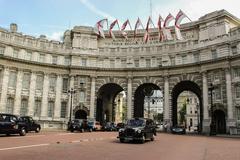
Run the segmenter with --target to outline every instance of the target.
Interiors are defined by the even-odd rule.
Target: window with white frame
[[[215,100],[221,100],[221,87],[220,86],[216,86],[214,89],[214,94]]]
[[[26,116],[28,111],[28,100],[26,99],[22,99],[21,103],[20,112],[20,116]]]
[[[182,64],[186,64],[187,62],[187,55],[183,55],[182,58]]]
[[[12,114],[13,113],[14,103],[14,99],[10,97],[7,99],[6,113]]]
[[[139,59],[135,59],[134,62],[135,67],[139,67]]]
[[[39,54],[39,62],[45,62],[45,55],[43,54]]]
[[[194,62],[199,62],[200,60],[199,53],[195,53],[193,54]]]
[[[31,76],[30,73],[24,73],[23,75],[22,88],[28,90],[30,86],[30,80]]]
[[[170,59],[171,65],[175,65],[175,57],[170,57]]]
[[[57,58],[59,57],[55,56],[52,56],[52,64],[57,64]]]
[[[236,84],[238,85],[235,85],[235,96],[236,98],[240,98],[240,84]]]
[[[11,71],[9,75],[9,78],[8,87],[15,88],[16,87],[17,73],[15,71]]]
[[[2,53],[3,55],[5,51],[5,47],[0,46],[0,56]]]
[[[34,113],[35,118],[36,117],[40,117],[41,111],[41,100],[35,100]]]
[[[32,58],[32,52],[28,51],[25,53],[25,55],[24,59],[27,60],[31,60]]]
[[[62,91],[63,93],[64,91],[64,93],[68,91],[68,87],[69,79],[67,78],[63,78]]]
[[[240,106],[236,106],[236,119],[240,121]]]
[[[61,102],[61,111],[60,118],[66,118],[67,102]]]
[[[87,62],[87,59],[86,58],[82,58],[81,61],[81,66],[86,66]]]
[[[13,57],[18,58],[19,50],[17,49],[13,49]]]
[[[217,53],[216,49],[212,50],[211,51],[212,55],[212,59],[215,59],[219,57],[217,57]]]
[[[43,75],[37,75],[36,80],[36,90],[40,90],[40,92],[43,88],[43,83],[44,79]]]
[[[56,86],[56,76],[50,76],[49,79],[49,91],[51,92],[55,92]]]
[[[54,102],[53,101],[49,101],[48,104],[48,117],[53,117],[54,106]]]
[[[151,67],[151,60],[150,59],[146,59],[146,67]]]
[[[80,91],[79,94],[80,98],[79,96],[79,101],[82,102],[86,101],[85,100],[85,92],[84,91]]]
[[[240,77],[240,68],[234,68],[233,70],[233,74],[234,78]]]
[[[64,64],[66,65],[70,65],[70,57],[65,57],[64,60]]]

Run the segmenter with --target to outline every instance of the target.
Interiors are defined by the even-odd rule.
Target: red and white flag
[[[191,21],[184,12],[180,10],[177,15],[175,21],[175,30],[176,38],[179,40],[183,40],[183,38],[180,31],[180,25],[181,21],[185,18],[187,18]]]
[[[146,27],[146,29],[144,37],[144,41],[146,44],[149,39],[150,35],[149,34],[149,30],[150,24],[155,28],[154,24],[150,16],[149,16]]]
[[[94,32],[104,38],[105,38],[105,37],[103,29],[105,23],[109,24],[108,23],[108,20],[107,19],[103,19],[99,21],[98,21],[95,26],[94,31]]]
[[[171,33],[170,29],[166,28],[168,27],[170,22],[175,19],[174,18],[172,15],[172,14],[169,13],[169,14],[166,18],[164,22],[162,32],[163,30],[163,35],[165,40],[172,40],[173,39]]]
[[[158,24],[159,36],[159,41],[161,41],[165,38],[164,37],[162,29],[162,22],[164,22],[164,19],[159,15],[158,21],[157,26]]]
[[[123,31],[126,29],[126,28],[128,24],[131,30],[132,30],[129,20],[128,19],[122,24],[121,31],[122,35],[126,38],[127,38],[127,33]]]
[[[134,35],[134,39],[136,37],[136,33],[138,28],[140,27],[138,26],[142,26],[142,29],[144,29],[144,28],[140,19],[141,18],[138,18],[136,24],[135,23]]]
[[[115,37],[112,31],[112,30],[117,23],[119,31],[120,29],[119,24],[117,19],[111,23],[109,30],[109,34],[111,38],[115,39]]]

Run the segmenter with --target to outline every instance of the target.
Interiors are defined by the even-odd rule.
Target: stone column
[[[57,76],[56,85],[56,93],[55,100],[54,115],[54,120],[60,120],[61,106],[61,99],[62,85],[63,81],[61,75],[59,75]]]
[[[71,97],[70,97],[70,94],[68,94],[68,96],[69,98],[68,98],[68,114],[67,115],[69,115],[67,117],[69,119],[69,116],[70,116],[70,108],[71,108]],[[69,86],[69,91],[72,88],[74,89],[74,76],[72,76],[70,77],[70,86]],[[74,98],[72,98],[72,101]],[[73,94],[72,96],[74,96]],[[73,113],[73,110],[72,113]],[[72,106],[72,107],[74,107]],[[74,115],[72,114],[72,115]],[[73,103],[72,103],[73,104]],[[73,108],[72,108],[73,109]]]
[[[128,81],[127,94],[127,118],[129,118],[127,119],[132,118],[132,78],[130,77],[128,77]]]
[[[210,125],[209,112],[208,107],[209,109],[208,94],[208,89],[207,74],[208,73],[204,72],[202,74],[203,91],[203,121],[202,125],[203,125],[202,129],[203,127],[202,132],[205,133],[209,133],[210,131]]]
[[[168,77],[164,77],[164,121],[169,123],[170,122],[169,111],[170,106],[169,105],[169,79]]]
[[[21,98],[22,84],[23,72],[20,70],[18,70],[17,77],[16,85],[15,100],[14,105],[14,109],[13,113],[17,115],[21,114],[20,113],[21,102]]]
[[[28,109],[29,107],[28,111],[28,115],[33,116],[34,114],[35,100],[35,96],[36,80],[36,73],[32,72],[30,82],[29,94]]]
[[[89,114],[90,118],[94,118],[94,114],[95,110],[94,112],[95,104],[95,84],[96,78],[95,77],[91,77],[91,91],[90,106],[90,116]]]
[[[9,74],[9,70],[8,68],[4,68],[3,72],[2,81],[1,91],[0,104],[0,112],[4,113],[6,112],[6,108],[7,94],[8,88]]]
[[[234,122],[235,124],[233,117],[233,104],[232,89],[232,84],[231,71],[228,67],[225,71],[226,81],[226,87],[227,103],[227,112],[228,116],[227,123],[227,133],[229,133],[229,127],[234,126]]]
[[[41,120],[46,120],[48,116],[47,114],[48,108],[48,98],[49,82],[49,75],[45,73],[44,76],[43,85],[42,98],[41,113]]]

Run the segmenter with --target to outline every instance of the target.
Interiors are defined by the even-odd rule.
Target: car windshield
[[[144,126],[145,123],[144,120],[140,119],[130,119],[132,120],[128,120],[127,125],[127,126],[136,127]]]

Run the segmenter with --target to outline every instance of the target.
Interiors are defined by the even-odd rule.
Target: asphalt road
[[[62,131],[54,132],[49,132],[45,131],[40,133],[29,133],[24,137],[16,135],[8,137],[4,136],[0,136],[0,160],[86,160],[131,160],[129,159],[138,160],[240,160],[240,139],[212,137],[179,135],[165,134],[161,133],[156,136],[155,141],[150,141],[143,144],[133,143],[120,143],[117,138],[117,132],[99,132],[71,133]]]

